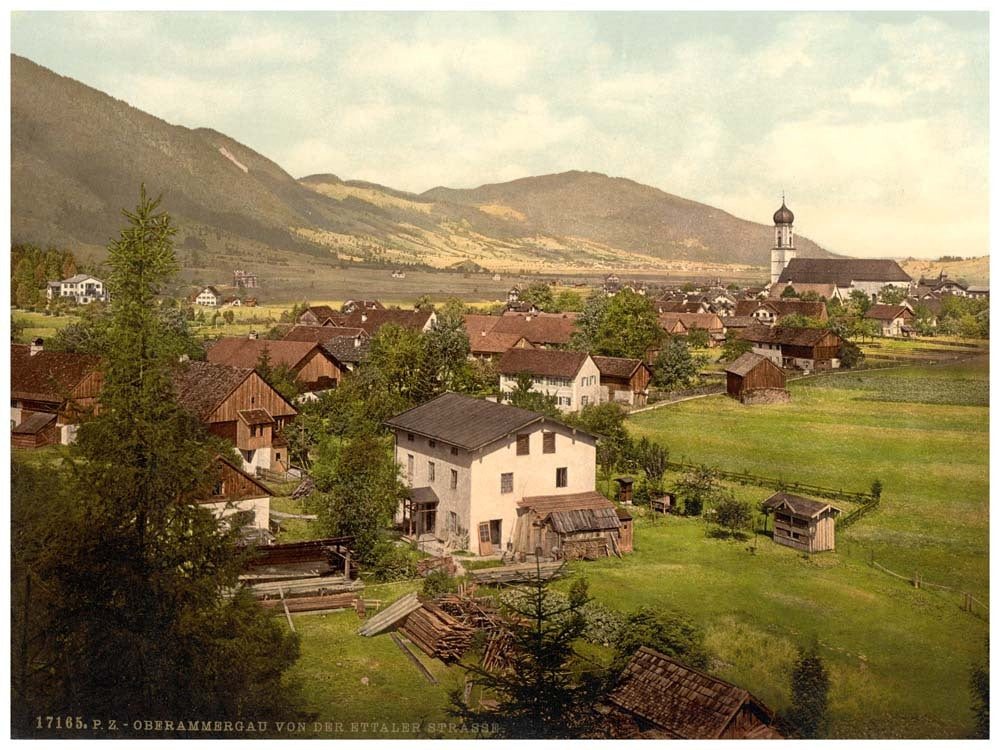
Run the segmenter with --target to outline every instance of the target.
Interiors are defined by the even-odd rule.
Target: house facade
[[[742,338],[751,342],[753,352],[769,359],[779,367],[807,370],[819,370],[836,369],[840,367],[839,351],[842,339],[831,331],[824,329],[785,327],[778,326],[771,328],[760,326],[753,326],[739,333]]]
[[[197,501],[219,520],[226,519],[244,529],[254,537],[269,537],[269,528],[270,498],[274,495],[268,488],[227,458],[218,455],[213,466],[215,473],[211,494]]]
[[[866,311],[864,318],[874,320],[879,324],[882,337],[907,337],[916,334],[912,326],[914,315],[908,304],[898,305],[874,304]]]
[[[559,408],[563,411],[578,411],[588,405],[603,401],[599,369],[590,355],[584,352],[538,349],[513,348],[505,352],[497,363],[502,398],[516,389],[518,375],[526,373],[532,377],[532,391],[555,397]]]
[[[109,298],[104,282],[97,277],[87,274],[77,274],[64,280],[48,282],[46,289],[46,295],[48,299],[61,298],[70,298],[79,304],[88,304],[95,301],[106,302]]]
[[[195,304],[200,306],[216,308],[222,304],[223,296],[214,286],[209,286],[204,288],[195,295],[194,300]]]
[[[595,488],[596,437],[530,411],[447,392],[430,401],[387,420],[386,424],[394,431],[395,458],[412,493],[396,515],[406,534],[414,539],[431,538],[453,549],[465,549],[482,556],[506,551],[512,543],[520,501],[531,496],[592,492]]]
[[[647,402],[649,386],[652,376],[652,371],[642,360],[631,358],[607,357],[594,355],[592,358],[600,373],[600,384],[603,390],[602,399],[626,404],[630,406],[644,406]]]
[[[773,540],[778,543],[802,551],[810,553],[835,549],[835,518],[842,511],[828,503],[821,502],[782,492],[778,492],[764,501],[763,507],[774,513],[773,530]]]

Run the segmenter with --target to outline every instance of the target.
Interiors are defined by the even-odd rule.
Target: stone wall
[[[748,405],[761,405],[782,403],[786,403],[790,401],[790,396],[788,391],[784,389],[756,389],[744,393],[741,398],[741,403]]]

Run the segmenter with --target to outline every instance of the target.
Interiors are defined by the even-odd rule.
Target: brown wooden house
[[[591,356],[600,373],[600,385],[608,389],[608,400],[635,406],[644,406],[647,401],[649,384],[652,378],[652,371],[641,359],[598,356]]]
[[[309,306],[298,318],[297,323],[305,325],[341,325],[341,322],[345,316],[334,310],[329,306],[325,305]]]
[[[35,414],[55,415],[56,442],[68,443],[73,441],[77,424],[87,413],[96,413],[98,399],[103,381],[99,357],[65,352],[45,351],[41,339],[36,339],[30,346],[14,344],[10,348],[11,398],[11,428],[16,427]],[[47,440],[52,432],[46,421],[46,427],[30,441]],[[23,433],[19,440],[26,441],[27,436]],[[38,427],[34,421],[31,427]]]
[[[835,518],[842,511],[828,503],[813,500],[782,492],[778,492],[764,501],[763,508],[774,512],[773,539],[777,543],[810,553],[835,549]]]
[[[174,380],[179,403],[201,421],[211,432],[227,439],[239,449],[244,461],[243,469],[247,471],[266,470],[281,472],[288,470],[287,449],[279,437],[280,431],[296,414],[298,410],[251,368],[239,368],[207,362],[188,361],[178,368]]]
[[[706,739],[771,739],[782,737],[774,726],[774,712],[746,690],[679,662],[647,647],[642,647],[631,658],[615,687],[599,710],[605,717],[605,726],[614,738]]]
[[[256,541],[269,541],[271,537],[269,530],[270,498],[274,495],[268,488],[227,458],[220,455],[216,457],[214,468],[215,473],[213,487],[210,495],[197,501],[220,519],[224,519],[244,529],[246,538]]]
[[[745,330],[739,335],[744,339],[750,341],[754,352],[770,359],[779,367],[809,370],[826,370],[840,367],[839,353],[842,340],[838,335],[826,329],[776,326],[772,328],[756,326]]]
[[[13,427],[11,433],[11,446],[17,448],[39,448],[49,445],[57,444],[59,440],[59,431],[56,414],[38,412],[32,414]]]
[[[271,367],[284,366],[294,375],[296,380],[306,392],[318,391],[336,387],[346,369],[326,348],[316,341],[269,340],[253,338],[229,337],[219,339],[207,352],[208,362],[242,368],[254,368],[266,354]]]
[[[753,352],[746,352],[725,368],[727,383],[727,395],[744,403],[772,403],[789,401],[784,370],[771,360]]]
[[[562,559],[593,559],[632,552],[631,515],[627,519],[627,539],[622,534],[623,524],[615,505],[597,491],[570,494],[524,497],[518,504],[518,513],[513,536],[513,551],[520,556],[534,555],[540,547],[543,558]]]

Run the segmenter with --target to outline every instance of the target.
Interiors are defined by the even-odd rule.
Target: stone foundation
[[[748,405],[761,405],[782,403],[786,403],[790,401],[790,393],[785,389],[781,389],[774,388],[770,389],[757,389],[750,391],[744,393],[741,398],[741,403]]]

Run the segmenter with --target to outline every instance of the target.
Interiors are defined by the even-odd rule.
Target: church
[[[914,281],[895,261],[886,259],[830,258],[797,258],[794,243],[794,215],[786,205],[783,197],[781,206],[774,214],[775,242],[771,251],[770,282],[769,296],[778,298],[789,285],[800,295],[812,292],[825,299],[847,299],[853,290],[861,290],[875,302],[878,298],[878,294],[885,286],[893,286],[911,290]]]

